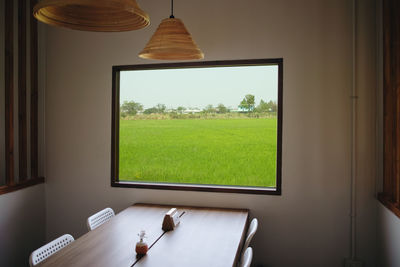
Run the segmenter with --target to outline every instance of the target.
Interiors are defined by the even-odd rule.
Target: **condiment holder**
[[[165,231],[175,230],[174,229],[180,222],[180,218],[176,208],[172,208],[165,214],[162,226],[162,228]]]
[[[141,230],[139,234],[138,233],[139,238],[139,242],[136,243],[136,247],[135,250],[138,255],[144,255],[146,254],[148,250],[148,246],[147,243],[144,242],[144,238],[146,238],[146,234],[144,230]]]

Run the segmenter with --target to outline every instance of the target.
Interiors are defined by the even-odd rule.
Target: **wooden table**
[[[101,267],[120,266],[150,267],[211,266],[235,266],[240,256],[240,251],[247,228],[248,211],[235,209],[201,208],[197,207],[156,205],[150,204],[136,204],[121,212],[109,221],[94,230],[87,233],[43,262],[40,266],[92,266]],[[181,222],[174,231],[164,232],[161,228],[164,215],[171,207],[176,207],[181,215]],[[150,248],[146,256],[138,259],[134,250],[140,230],[146,230],[147,242]]]

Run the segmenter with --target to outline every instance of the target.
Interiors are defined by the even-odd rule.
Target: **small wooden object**
[[[165,214],[162,226],[162,228],[165,231],[175,230],[174,229],[180,222],[180,218],[176,208],[172,208]]]

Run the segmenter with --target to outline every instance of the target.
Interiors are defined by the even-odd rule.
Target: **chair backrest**
[[[114,211],[110,208],[106,208],[89,217],[87,220],[87,226],[89,231],[90,231],[95,229],[115,216]]]
[[[248,247],[245,251],[241,259],[239,266],[242,267],[250,267],[252,261],[253,255],[253,251],[251,247]]]
[[[70,234],[66,234],[52,241],[36,250],[31,253],[29,260],[30,266],[35,266],[50,256],[74,241],[74,239]]]
[[[258,221],[255,217],[251,222],[249,227],[247,233],[246,239],[242,250],[243,252],[244,253],[249,246],[252,239],[256,232],[258,228]]]

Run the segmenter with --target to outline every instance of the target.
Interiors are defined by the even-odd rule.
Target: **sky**
[[[167,108],[177,108],[179,105],[187,108],[203,108],[209,104],[216,106],[221,103],[230,108],[236,109],[246,94],[250,94],[254,95],[257,106],[262,98],[265,101],[277,101],[278,75],[278,66],[256,66],[222,67],[192,68],[180,69],[143,70],[125,71],[121,71],[120,76],[120,101],[121,105],[125,101],[133,101],[141,103],[145,109],[152,107],[160,103],[165,104]]]

